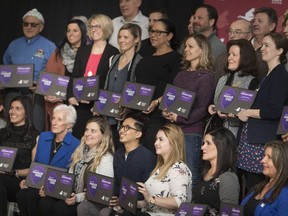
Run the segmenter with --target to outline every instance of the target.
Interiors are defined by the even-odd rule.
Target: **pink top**
[[[98,66],[102,56],[102,54],[90,54],[90,56],[87,63],[85,71],[84,76],[85,77],[95,76],[97,72]]]

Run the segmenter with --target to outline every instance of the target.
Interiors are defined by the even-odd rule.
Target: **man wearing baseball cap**
[[[3,57],[4,64],[34,64],[34,75],[33,79],[35,83],[38,80],[40,71],[43,71],[50,56],[56,47],[54,43],[44,37],[40,35],[44,27],[45,22],[42,14],[36,9],[33,9],[24,14],[22,18],[22,22],[23,32],[24,36],[16,39],[11,42],[8,47]],[[41,132],[44,128],[44,119],[43,115],[44,111],[44,105],[43,97],[37,94],[34,98],[34,126]],[[6,89],[5,109],[9,111],[9,105],[11,100],[16,96],[20,94],[32,95],[33,93],[30,89],[26,88],[15,88],[11,89]]]

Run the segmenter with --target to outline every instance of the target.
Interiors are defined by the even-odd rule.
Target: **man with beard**
[[[193,25],[193,29],[194,33],[198,33],[203,35],[207,37],[211,45],[212,49],[212,54],[215,59],[219,54],[223,52],[226,48],[224,43],[220,41],[216,34],[216,26],[218,18],[218,13],[215,7],[212,6],[207,4],[202,4],[204,5],[199,6],[195,12],[194,16]]]

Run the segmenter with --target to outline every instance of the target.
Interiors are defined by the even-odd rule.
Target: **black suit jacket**
[[[251,109],[260,109],[260,115],[261,119],[249,118],[248,121],[248,143],[265,143],[269,141],[276,140],[277,136],[276,133],[280,117],[282,112],[283,106],[287,105],[288,93],[288,73],[285,69],[285,66],[282,64],[277,65],[262,81],[256,97]]]
[[[75,60],[72,76],[69,83],[68,88],[67,95],[67,99],[73,97],[73,78],[76,78],[83,77],[85,72],[86,66],[90,56],[92,50],[93,44],[89,45],[80,47],[76,55]],[[105,81],[107,73],[109,69],[109,61],[110,57],[120,52],[114,47],[107,43],[99,63],[96,75],[99,75],[99,88],[102,89],[104,88]]]

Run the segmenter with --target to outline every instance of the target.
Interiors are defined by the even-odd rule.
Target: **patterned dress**
[[[190,202],[192,195],[192,176],[191,172],[188,167],[185,163],[179,161],[172,165],[166,176],[162,180],[158,180],[157,178],[159,174],[159,169],[153,174],[150,177],[145,183],[147,189],[152,196],[161,197],[174,197],[178,206],[179,207],[182,202]],[[153,216],[162,216],[175,215],[177,209],[170,209],[164,208],[154,205],[148,204],[146,207],[146,212]]]

